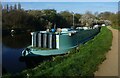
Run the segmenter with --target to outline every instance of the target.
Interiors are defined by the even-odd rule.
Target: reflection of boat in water
[[[38,65],[44,61],[48,61],[52,59],[53,56],[35,56],[31,57],[27,56],[28,57],[20,57],[19,60],[20,62],[24,62],[25,63],[27,68],[33,68]]]
[[[8,35],[6,35],[2,37],[2,41],[3,45],[10,48],[17,49],[24,48],[31,44],[30,42],[31,40],[31,35],[27,33],[23,33],[25,34],[14,34],[14,36]],[[11,43],[12,43],[12,44],[11,45]]]
[[[63,54],[67,53],[70,49],[77,47],[78,45],[87,41],[92,38],[100,31],[99,28],[99,27],[91,29],[93,28],[90,28],[84,27],[84,28],[79,27],[75,29],[62,28],[64,29],[58,30],[55,32],[54,31],[52,32],[43,31],[33,32],[31,33],[32,37],[32,45],[27,47],[28,48],[22,51],[22,56],[37,56],[35,55],[47,56],[54,55]]]

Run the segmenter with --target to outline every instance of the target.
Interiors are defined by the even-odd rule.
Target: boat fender
[[[23,56],[26,56],[26,50],[23,50],[22,53]]]
[[[72,36],[72,34],[70,33],[67,34],[70,36]]]
[[[25,56],[29,54],[30,53],[30,49],[28,48],[26,48],[23,52],[23,56]]]

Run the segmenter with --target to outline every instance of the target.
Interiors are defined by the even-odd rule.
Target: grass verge
[[[80,45],[79,48],[71,50],[71,52],[70,53],[63,56],[57,56],[53,58],[54,59],[50,61],[46,61],[39,65],[33,69],[26,70],[18,74],[14,75],[9,75],[11,74],[7,75],[3,76],[3,77],[7,78],[11,77],[12,78],[17,76],[22,77],[20,76],[24,77],[28,77],[27,76],[31,77],[36,76],[93,76],[95,71],[98,70],[98,65],[102,63],[106,58],[105,56],[106,52],[108,52],[109,49],[110,51],[110,47],[112,44],[112,34],[110,30],[105,27],[102,27],[101,30],[101,32],[93,39],[89,41],[83,45]]]

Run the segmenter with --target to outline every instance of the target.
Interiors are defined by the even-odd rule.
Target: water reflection
[[[4,36],[3,39],[3,44],[8,47],[11,48],[23,48],[28,46],[29,44],[30,46],[31,39],[31,35],[29,34],[18,34],[20,35],[16,35],[10,36],[12,35]]]
[[[2,49],[3,50],[2,53],[2,65],[5,71],[11,73],[16,73],[21,71],[26,68],[26,67],[25,63],[19,61],[20,55],[21,57],[21,51],[24,49],[22,48],[21,48],[17,49],[19,48],[15,49],[17,48],[12,48],[8,47],[3,44]],[[3,71],[3,73],[4,73],[4,72]]]
[[[22,62],[25,62],[27,68],[32,68],[40,64],[41,62],[51,60],[52,58],[52,56],[34,56],[30,57],[21,57],[18,59]]]

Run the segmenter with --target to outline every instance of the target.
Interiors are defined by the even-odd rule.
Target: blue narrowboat
[[[47,31],[43,31],[31,32],[32,39],[31,44],[31,45],[27,47],[27,48],[22,51],[22,56],[44,56],[57,55],[64,54],[68,53],[70,49],[77,47],[78,45],[83,43],[91,39],[98,33],[99,33],[100,29],[99,27],[94,28],[82,27],[77,27],[76,29],[66,28],[59,29],[55,31],[56,30]]]

